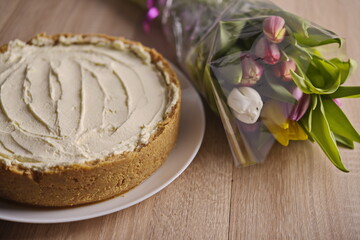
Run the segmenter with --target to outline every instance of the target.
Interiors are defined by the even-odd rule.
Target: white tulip
[[[234,88],[230,93],[227,99],[227,102],[233,113],[236,118],[242,122],[252,124],[256,122],[260,115],[261,110],[263,106],[263,103],[259,94],[256,90],[250,87],[241,87],[239,88]]]

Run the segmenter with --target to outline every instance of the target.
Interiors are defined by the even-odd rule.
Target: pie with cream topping
[[[104,200],[121,194],[136,186],[149,176],[164,162],[175,143],[178,129],[180,106],[180,87],[176,76],[168,63],[159,53],[140,44],[129,40],[102,35],[82,35],[62,34],[51,36],[39,34],[27,43],[16,40],[0,48],[0,197],[27,204],[45,206],[69,206],[94,202]]]

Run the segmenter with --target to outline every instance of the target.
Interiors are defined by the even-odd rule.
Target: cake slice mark
[[[84,86],[84,79],[83,81],[84,75],[84,70],[80,63],[76,61],[75,61],[78,65],[80,69],[80,87],[81,85],[79,92],[80,103],[80,107],[79,111],[80,113],[80,117],[78,123],[77,131],[76,132],[76,136],[77,136],[82,133],[83,127],[84,115],[85,103],[84,99],[85,95]]]
[[[60,80],[59,78],[59,74],[56,68],[55,68],[51,62],[50,63],[49,79],[49,94],[55,108],[55,120],[54,127],[56,132],[58,136],[62,136],[61,129],[59,123],[59,106],[58,102],[62,99],[63,93],[62,85]]]
[[[126,63],[103,51],[101,51],[91,50],[89,49],[84,51],[85,52],[97,54],[108,58],[112,61],[116,62],[127,67],[127,69],[131,70],[132,71],[139,77],[137,73],[131,68],[134,67]],[[129,91],[126,86],[124,82],[120,76],[120,74],[113,69],[111,69],[113,74],[118,79],[124,90],[127,98],[126,103],[126,104],[128,108],[128,116],[129,116],[131,111],[130,109],[131,103],[131,99],[129,99]]]
[[[128,96],[130,96],[129,91],[130,91],[126,86],[125,82],[122,79],[119,73],[115,70],[113,70],[113,74],[117,77],[123,87],[125,91],[127,96],[127,100],[126,104],[128,109],[128,120],[133,113],[134,113],[138,106],[140,102],[140,101],[138,98],[136,104],[133,104],[131,98]],[[142,94],[143,92],[142,97],[144,97],[146,98],[145,90],[142,84],[139,84],[141,88]],[[130,68],[131,71],[136,75],[139,80],[140,78],[139,74],[134,70],[135,69]],[[131,110],[131,108],[132,104],[133,106]],[[146,100],[147,102],[147,99]]]
[[[13,133],[9,134],[9,138],[10,137],[12,141],[11,143],[17,144],[15,145],[26,153],[24,154],[22,155],[30,154],[31,156],[32,152],[30,151],[26,148],[25,148],[15,140],[13,135],[11,134]],[[19,154],[18,148],[17,151]]]
[[[102,117],[100,127],[103,128],[104,126],[104,118],[106,106],[107,100],[108,102],[108,97],[105,90],[103,85],[101,83],[98,76],[97,76],[95,72],[90,70],[91,69],[85,68],[83,68],[87,71],[88,71],[96,82],[97,85],[103,96],[103,100],[102,115],[101,113]]]
[[[12,138],[21,148],[30,153],[31,158],[35,158],[42,159],[51,157],[54,153],[58,152],[58,151],[54,145],[45,139],[39,138],[34,138],[30,136],[22,134],[21,131],[15,130],[10,135]]]
[[[97,77],[94,72],[83,66],[82,65],[83,73],[83,90],[86,95],[83,95],[84,102],[83,111],[83,120],[82,124],[83,132],[86,132],[92,129],[96,129],[100,128],[103,124],[103,119],[105,108],[105,100],[106,94],[103,89],[99,82]],[[101,115],[101,118],[98,116]]]
[[[136,75],[137,79],[142,79],[139,75],[134,69],[135,66],[132,65],[122,61],[118,59],[110,54],[106,53],[106,50],[101,50],[103,51],[87,49],[82,51],[84,52],[91,53],[99,55],[108,58],[112,61],[124,66],[130,71],[131,71]],[[133,109],[137,109],[135,108],[138,107],[139,100],[136,104],[133,104],[130,98],[129,89],[127,88],[125,83],[118,72],[115,69],[111,68],[113,72],[114,76],[116,76],[119,80],[122,85],[127,97],[126,106],[127,104],[128,110],[128,117],[131,115],[134,110]],[[149,62],[140,61],[139,59],[141,66],[147,65],[145,66],[150,66]],[[140,87],[143,93],[144,94],[141,95],[146,97],[145,92],[146,92],[143,85],[139,84]],[[135,55],[133,56],[138,56],[138,54],[132,48],[131,52]],[[133,106],[132,110],[131,106]],[[147,98],[146,101],[148,101]]]
[[[19,69],[25,61],[25,58],[21,57],[17,59],[11,65],[11,67],[6,68],[2,71],[0,73],[0,81],[3,79],[6,80],[11,74]],[[1,84],[3,84],[3,82],[0,82],[0,85]]]
[[[125,103],[127,107],[127,116],[128,118],[131,113],[130,112],[130,106],[131,100],[129,96],[129,92],[126,86],[121,78],[118,73],[114,70],[112,70],[113,75],[119,80],[119,82],[123,89],[126,95],[126,98]]]
[[[11,133],[8,133],[0,132],[0,140],[1,144],[8,152],[12,153],[10,157],[9,155],[10,159],[16,151],[17,154],[24,155],[31,155],[31,151],[30,153],[27,149],[25,149],[15,141],[11,135]]]
[[[25,74],[25,78],[23,82],[23,99],[30,114],[41,124],[45,127],[46,127],[49,132],[54,135],[56,135],[56,133],[52,127],[39,115],[33,107],[32,105],[33,99],[30,88],[31,88],[31,82],[29,78],[29,72],[31,71],[31,67],[28,65],[26,65]]]
[[[0,140],[0,144],[3,149],[7,151],[11,154],[14,154],[14,151],[13,151],[6,146],[3,142],[4,141]]]
[[[48,128],[42,124],[35,120],[34,122],[33,115],[29,115],[33,117],[28,117],[26,113],[28,109],[27,105],[24,101],[19,98],[13,97],[17,94],[22,97],[23,92],[23,88],[22,88],[25,76],[26,70],[26,65],[18,68],[8,76],[2,83],[0,89],[0,107],[4,116],[6,117],[9,123],[14,126],[14,128],[35,136],[48,137],[40,132],[49,132]],[[21,113],[23,116],[27,116],[22,122],[22,124],[36,124],[40,129],[36,132],[31,132],[27,131],[24,127],[20,126],[20,123],[14,118]],[[17,106],[16,108],[8,107],[6,105],[6,101],[11,101]],[[7,92],[6,89],[11,88],[11,91]],[[23,76],[22,77],[14,76],[15,74]],[[19,83],[12,83],[15,81],[19,81]],[[15,86],[20,86],[17,88],[13,87]],[[6,100],[4,102],[4,96]]]
[[[62,87],[62,95],[58,102],[56,111],[58,116],[58,121],[60,132],[62,137],[69,138],[73,138],[79,130],[78,128],[80,123],[81,115],[81,95],[82,79],[81,67],[76,61],[76,59],[72,59],[67,56],[60,59],[62,64],[55,70],[58,72],[58,79]]]
[[[115,97],[111,96],[111,91],[107,92],[106,88],[104,83],[101,82],[104,80],[100,80],[100,76],[97,75],[96,72],[97,69],[100,69],[104,75],[104,71],[108,72],[110,71],[109,66],[107,63],[95,62],[85,58],[83,58],[84,61],[90,65],[84,68],[91,73],[93,78],[95,78],[97,84],[103,94],[103,105],[102,118],[102,122],[100,126],[101,129],[109,128],[108,124],[106,124],[106,115],[110,113],[117,113],[117,110],[112,108],[111,106],[111,102],[114,98]],[[119,83],[122,87],[125,92],[123,85],[123,84]],[[125,102],[127,102],[127,95],[126,93]],[[92,72],[90,69],[91,67],[93,70]],[[113,89],[116,87],[114,86],[111,88]],[[107,79],[108,82],[111,79]]]
[[[127,104],[122,104],[128,101],[128,95],[126,91],[127,89],[122,82],[115,75],[111,66],[111,62],[106,58],[100,60],[100,58],[95,61],[91,59],[84,58],[80,58],[82,61],[84,69],[85,69],[91,73],[92,78],[94,78],[97,82],[92,85],[93,86],[97,85],[100,89],[103,94],[103,101],[102,122],[97,130],[101,133],[113,133],[117,127],[122,125],[124,121],[128,118],[128,112],[129,112]],[[122,105],[125,105],[126,110],[123,109]],[[84,138],[83,134],[80,138]],[[93,97],[93,94],[89,94]]]

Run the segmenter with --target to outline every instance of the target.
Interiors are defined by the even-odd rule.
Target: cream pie
[[[136,42],[104,35],[84,35],[62,34],[50,36],[41,33],[26,43],[19,40],[12,41],[0,49],[0,197],[23,203],[42,206],[69,206],[100,201],[119,195],[135,187],[160,167],[175,144],[178,130],[181,92],[177,77],[166,60],[157,52]]]

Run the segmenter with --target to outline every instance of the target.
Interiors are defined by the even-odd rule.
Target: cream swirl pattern
[[[26,167],[41,168],[85,162],[133,150],[147,143],[157,128],[157,124],[165,117],[167,112],[176,104],[178,98],[177,87],[170,84],[161,70],[161,65],[150,63],[150,55],[139,47],[128,47],[120,41],[108,42],[93,38],[93,44],[75,44],[78,40],[63,38],[61,43],[53,46],[51,42],[44,42],[36,38],[32,45],[17,40],[9,44],[7,52],[0,54],[0,158],[7,164],[19,164]]]

